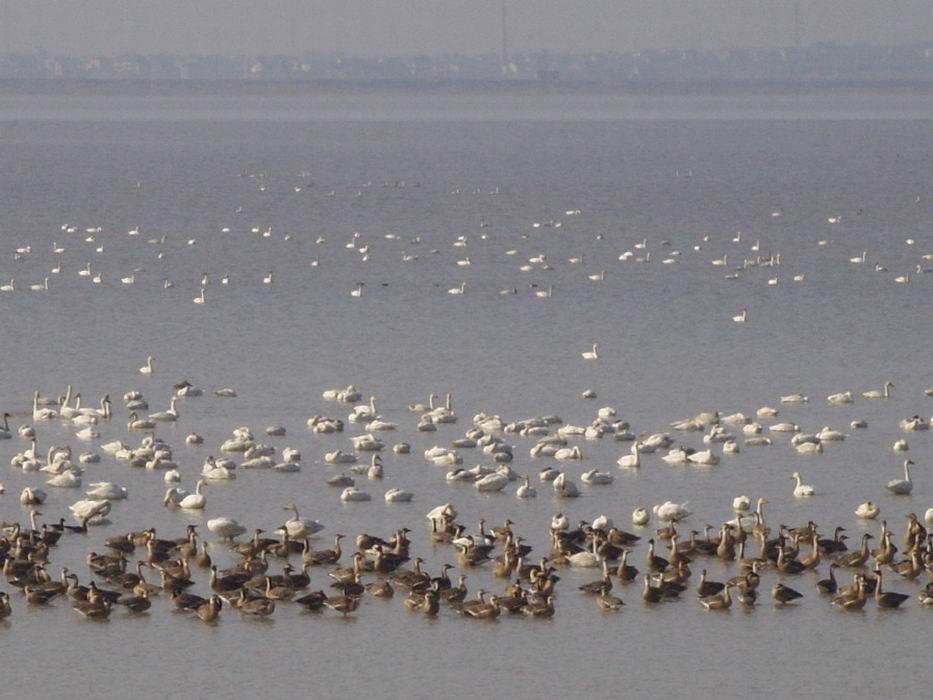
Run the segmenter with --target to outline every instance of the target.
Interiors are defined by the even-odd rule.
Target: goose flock
[[[570,587],[560,585],[562,569],[593,569],[599,577],[576,587],[604,612],[617,612],[638,597],[649,606],[696,596],[702,609],[753,608],[764,601],[758,591],[763,578],[773,604],[782,609],[807,596],[826,597],[827,606],[855,612],[871,602],[881,609],[933,605],[933,511],[889,513],[877,530],[864,528],[857,547],[841,523],[776,524],[765,512],[768,497],[734,496],[721,514],[695,514],[687,501],[641,504],[631,514],[631,531],[624,529],[619,512],[572,524],[563,512],[549,517],[538,532],[519,532],[510,519],[500,527],[466,527],[452,502],[430,509],[423,533],[401,525],[380,533],[352,532],[355,551],[343,552],[344,533],[336,533],[332,550],[317,546],[326,524],[302,515],[297,502],[264,506],[290,515],[260,523],[241,523],[237,513],[217,513],[210,496],[218,484],[235,481],[239,472],[302,473],[302,450],[262,442],[252,428],[238,425],[198,469],[184,453],[205,441],[192,429],[180,451],[157,434],[184,422],[188,400],[218,401],[236,396],[231,389],[214,390],[212,399],[188,379],[172,385],[168,410],[148,413],[149,397],[135,389],[121,397],[130,418],[122,430],[107,393],[91,408],[71,386],[57,399],[34,391],[30,412],[17,405],[3,414],[0,439],[20,440],[24,446],[10,462],[25,483],[18,500],[28,519],[2,522],[0,558],[9,590],[0,596],[0,616],[12,619],[34,607],[64,604],[87,619],[108,619],[114,610],[124,610],[126,618],[149,613],[156,597],[213,625],[231,608],[246,616],[266,617],[286,609],[362,614],[364,601],[406,594],[404,609],[436,617],[446,610],[460,617],[491,620],[501,617],[551,618]],[[747,414],[706,411],[674,421],[664,430],[635,432],[614,406],[599,408],[590,424],[572,425],[553,414],[515,420],[484,411],[461,419],[451,394],[393,408],[351,386],[323,390],[321,398],[336,409],[309,417],[304,428],[313,437],[330,435],[348,443],[311,462],[347,470],[328,476],[325,488],[299,492],[315,509],[330,489],[342,503],[364,503],[378,496],[389,506],[417,502],[417,493],[397,486],[378,488],[389,477],[381,453],[440,467],[459,500],[470,498],[460,485],[472,485],[477,498],[509,494],[524,502],[540,497],[529,472],[537,461],[539,483],[555,503],[572,504],[587,489],[615,488],[616,475],[643,469],[722,469],[722,459],[753,460],[755,451],[768,448],[817,457],[851,436],[827,426],[811,433],[779,418],[780,409],[765,405]],[[159,537],[154,525],[132,521],[134,494],[120,482],[120,468],[162,474],[165,509],[204,515],[170,538]],[[585,468],[587,444],[600,440],[620,443],[617,469]],[[912,459],[904,459],[903,478],[878,479],[875,498],[884,492],[908,498],[913,489]],[[418,458],[409,442],[384,440],[408,428],[415,435],[447,433]],[[891,423],[906,436],[927,437],[930,420],[917,414]],[[790,473],[795,499],[819,502],[821,488],[804,483],[799,469]],[[882,510],[870,499],[852,506],[856,522],[875,522]],[[45,444],[63,430],[97,447],[76,454],[70,444]],[[88,570],[63,565],[54,575],[58,553],[74,547]],[[729,579],[715,582],[703,564],[708,559],[732,570]],[[892,381],[864,393],[864,398],[892,402]],[[287,426],[275,424],[263,430],[267,438],[290,436]],[[407,425],[385,418],[386,408],[413,415]],[[829,404],[852,404],[853,391],[827,396]],[[158,364],[150,354],[140,372],[156,380]],[[491,577],[500,586],[467,587],[470,578]],[[807,406],[808,396],[789,393],[780,403]],[[537,553],[529,543],[546,538],[550,548]],[[852,431],[871,433],[864,421],[852,420]],[[14,429],[9,422],[15,415],[32,419]],[[480,460],[472,469],[462,466],[469,454]],[[851,571],[851,581],[836,580],[841,571]],[[910,449],[902,436],[894,451]],[[121,435],[105,443],[100,432]],[[66,497],[84,486],[83,498]],[[116,519],[132,528],[121,532]]]

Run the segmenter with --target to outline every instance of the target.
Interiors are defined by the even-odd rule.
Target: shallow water
[[[687,499],[694,513],[685,528],[728,520],[734,495],[767,496],[769,524],[845,524],[853,541],[878,524],[857,522],[851,511],[864,500],[876,501],[901,538],[905,514],[932,505],[930,434],[908,433],[916,486],[911,497],[888,496],[883,484],[900,475],[901,456],[891,451],[901,417],[929,414],[930,274],[893,283],[931,253],[930,126],[919,103],[771,101],[779,120],[765,120],[740,100],[614,103],[593,113],[561,99],[502,102],[433,98],[428,105],[330,98],[325,104],[269,100],[257,105],[210,99],[188,101],[0,99],[0,280],[18,279],[15,294],[0,294],[3,405],[14,412],[13,427],[27,421],[32,390],[56,395],[72,382],[87,398],[141,388],[154,411],[166,409],[172,383],[188,377],[209,395],[180,401],[181,421],[157,432],[173,444],[189,489],[202,462],[237,425],[284,424],[289,435],[262,441],[302,450],[301,474],[239,471],[237,481],[209,485],[205,515],[163,510],[163,478],[107,458],[87,470],[83,481],[113,480],[130,488],[131,500],[114,503],[110,525],[54,549],[51,572],[66,564],[87,579],[83,557],[113,534],[153,524],[164,537],[180,535],[185,524],[227,514],[252,527],[275,528],[288,500],[327,525],[320,547],[336,532],[381,534],[406,525],[432,571],[455,554],[427,543],[426,510],[453,501],[463,523],[515,521],[517,530],[543,554],[551,514],[563,510],[573,523],[605,512],[626,528],[634,506]],[[285,605],[267,623],[244,620],[229,609],[215,628],[182,618],[160,600],[144,619],[85,623],[61,600],[48,609],[30,609],[14,594],[15,616],[0,627],[9,647],[3,684],[18,696],[58,698],[96,686],[152,698],[171,688],[203,688],[216,695],[428,697],[432,696],[615,697],[624,692],[695,697],[905,695],[925,690],[921,644],[928,614],[912,600],[899,612],[838,613],[815,593],[813,573],[788,582],[807,596],[791,609],[775,610],[766,596],[754,610],[707,614],[691,598],[647,609],[633,587],[614,590],[628,602],[621,615],[605,615],[574,589],[597,574],[563,569],[555,619],[471,624],[445,609],[436,621],[405,613],[401,602],[366,598],[354,618],[299,613]],[[566,423],[588,424],[600,406],[613,405],[636,432],[664,430],[670,421],[708,410],[753,412],[767,403],[810,432],[827,424],[851,434],[816,458],[797,455],[779,434],[772,448],[747,448],[713,468],[671,467],[649,454],[636,474],[614,467],[629,443],[580,440],[586,459],[570,475],[598,466],[616,475],[613,486],[585,487],[576,501],[556,501],[535,474],[554,461],[529,459],[532,439],[506,435],[516,449],[515,471],[532,473],[540,496],[527,502],[450,483],[420,456],[424,449],[460,437],[480,410],[516,419],[556,412]],[[303,425],[311,414],[347,415],[348,407],[321,400],[322,390],[353,383],[378,397],[380,413],[401,425],[384,440],[412,442],[411,456],[385,455],[385,484],[359,483],[375,497],[371,503],[341,504],[322,453],[349,446],[348,435],[313,436]],[[418,434],[406,405],[451,391],[460,423]],[[0,521],[25,518],[16,494],[41,477],[3,466]],[[891,401],[827,406],[826,394],[879,388],[887,378],[896,384]],[[726,281],[757,239],[761,255],[781,253],[781,266],[751,268]],[[79,494],[50,487],[44,518],[56,519]],[[55,421],[40,431],[40,447],[69,442],[80,452],[72,432]],[[796,469],[819,490],[813,499],[794,500],[790,475]],[[113,422],[101,426],[102,442],[128,437],[119,400]],[[647,265],[617,260],[644,237],[653,256]],[[385,505],[381,493],[393,485],[415,492],[412,504]],[[29,291],[56,263],[52,242],[66,247],[47,293]],[[469,590],[501,588],[488,572],[469,570]],[[541,253],[555,269],[519,272],[518,265]],[[345,245],[356,230],[370,247],[369,262]],[[16,438],[0,442],[0,464],[27,445]],[[98,287],[76,273],[89,259],[104,278]],[[203,272],[211,276],[204,306],[192,304]],[[182,438],[193,429],[206,436],[205,448],[188,448]],[[809,393],[807,405],[779,404],[781,394]],[[722,581],[735,570],[710,561],[710,576]],[[152,378],[136,372],[149,353],[157,359]],[[594,341],[602,347],[597,363],[579,357]],[[238,399],[216,399],[209,390],[235,387]],[[889,580],[887,586],[914,594],[920,584]],[[146,240],[166,235],[163,260]],[[134,268],[144,268],[132,287],[118,282]],[[674,434],[699,449],[702,434]],[[29,244],[34,252],[14,261],[14,248]],[[849,430],[853,417],[868,420],[868,430]],[[595,402],[579,398],[585,387],[599,392]],[[362,299],[349,296],[356,282],[365,282]],[[730,270],[709,264],[728,253]],[[745,305],[750,323],[731,323]],[[464,467],[483,460],[464,449]],[[92,245],[83,229],[102,226]],[[868,265],[848,263],[866,249]],[[660,264],[675,249],[679,263]],[[463,280],[467,294],[448,295]],[[605,282],[586,279],[605,268]],[[269,239],[250,231],[273,227]],[[312,589],[327,583],[317,570]]]

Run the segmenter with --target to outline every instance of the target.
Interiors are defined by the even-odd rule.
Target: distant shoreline
[[[468,80],[446,81],[411,80],[319,80],[297,81],[223,80],[128,80],[106,79],[35,80],[1,79],[0,96],[70,96],[183,97],[294,96],[372,94],[419,94],[517,96],[587,95],[592,96],[678,96],[691,97],[797,95],[805,96],[870,94],[875,95],[933,95],[933,81],[828,81],[812,80],[794,81],[614,82],[554,80]]]

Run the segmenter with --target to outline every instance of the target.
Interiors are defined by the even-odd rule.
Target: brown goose
[[[730,608],[732,603],[732,599],[730,593],[731,586],[724,586],[721,592],[717,594],[707,596],[700,598],[700,602],[706,610],[726,610]]]
[[[319,610],[323,607],[327,597],[324,591],[315,591],[293,601],[301,605],[310,611],[314,611]]]
[[[145,592],[141,595],[123,596],[116,602],[119,604],[127,607],[129,611],[138,614],[147,611],[151,606],[151,602],[148,593]]]
[[[721,593],[727,586],[723,583],[707,580],[707,570],[703,569],[701,572],[700,579],[697,588],[697,593],[700,598],[704,598]]]
[[[624,601],[619,597],[610,595],[605,592],[597,596],[596,600],[599,607],[604,610],[613,612],[620,611],[624,605]]]
[[[106,619],[110,614],[112,603],[106,600],[98,603],[91,603],[87,601],[77,602],[72,606],[79,614],[88,619]]]
[[[624,550],[615,574],[624,582],[631,582],[638,576],[639,572],[637,568],[627,563],[627,561],[630,550]]]
[[[863,566],[867,561],[870,555],[870,551],[868,545],[868,540],[873,538],[871,534],[865,533],[862,539],[862,544],[859,550],[841,556],[836,559],[836,563],[841,567],[856,568]]]
[[[341,613],[344,617],[357,609],[360,603],[360,598],[357,596],[340,596],[328,598],[323,602],[325,606],[337,612]]]
[[[772,595],[778,607],[782,607],[792,602],[797,599],[802,598],[802,594],[780,583],[776,583],[772,588]]]
[[[855,592],[836,596],[832,599],[832,604],[847,610],[853,611],[862,609],[866,603],[867,597],[865,589],[865,581],[863,576],[859,574],[856,577]]]
[[[214,622],[218,617],[223,605],[222,599],[216,595],[212,595],[207,602],[197,607],[196,610],[197,617],[201,620],[208,623]]]
[[[881,569],[878,568],[874,570],[877,577],[877,583],[874,594],[875,601],[879,608],[886,609],[896,609],[911,596],[894,592],[884,592],[882,589],[883,582]]]
[[[4,592],[0,592],[0,619],[8,617],[12,614],[12,609],[9,600],[9,595]]]
[[[499,605],[497,596],[491,596],[489,603],[479,606],[464,607],[462,611],[466,616],[475,619],[494,619],[498,617],[501,609]]]
[[[323,550],[311,551],[304,555],[304,561],[312,565],[332,565],[337,563],[342,556],[341,541],[345,536],[341,534],[335,534],[335,545],[333,550]]]
[[[267,598],[248,599],[246,591],[241,589],[238,609],[243,613],[258,617],[265,617],[274,613],[276,604],[275,601]]]
[[[369,591],[372,596],[383,598],[390,598],[394,596],[394,590],[389,581],[383,580],[385,581],[374,582],[366,585],[366,590]]]
[[[657,603],[661,601],[663,597],[663,594],[661,589],[650,584],[649,576],[646,574],[644,577],[644,583],[642,593],[642,597],[645,602],[651,604]]]
[[[528,602],[522,609],[526,616],[537,618],[549,618],[553,616],[555,612],[554,601],[554,596],[548,596],[544,601]]]

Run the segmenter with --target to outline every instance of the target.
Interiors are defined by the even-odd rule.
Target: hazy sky
[[[497,53],[500,45],[500,0],[0,0],[0,52],[43,49],[52,53],[93,54],[176,52],[187,53],[293,53],[297,50],[332,51],[368,55],[452,52],[465,53]],[[552,50],[581,51],[627,50],[656,47],[790,46],[793,42],[793,0],[508,0],[509,48],[516,51]],[[802,41],[866,42],[888,44],[933,40],[933,0],[799,0]]]

